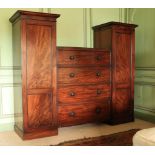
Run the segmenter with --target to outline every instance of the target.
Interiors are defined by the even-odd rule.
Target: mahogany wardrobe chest
[[[58,133],[58,128],[62,126],[69,126],[91,122],[104,122],[114,124],[133,121],[133,109],[134,77],[134,29],[137,25],[119,23],[113,22],[94,27],[94,48],[66,47],[56,47],[56,19],[60,16],[56,14],[40,13],[24,11],[18,11],[9,19],[12,23],[13,37],[13,61],[16,62],[19,58],[21,62],[21,74],[22,100],[20,103],[15,100],[15,113],[19,113],[15,118],[15,130],[22,139],[30,139],[48,136],[57,135]]]
[[[17,61],[17,59],[21,59],[21,74],[22,96],[22,101],[20,104],[16,101],[14,101],[15,107],[15,113],[21,107],[20,116],[15,118],[15,131],[24,139],[29,139],[47,136],[54,135],[58,134],[57,123],[57,114],[56,91],[57,91],[56,84],[56,80],[57,76],[56,71],[56,19],[60,16],[56,14],[39,13],[24,11],[18,11],[9,19],[12,23],[13,39],[13,62]]]
[[[103,24],[93,27],[94,33],[94,47],[97,48],[105,48],[110,51],[111,55],[111,109],[111,116],[110,123],[113,124],[123,123],[131,121],[135,120],[134,119],[134,81],[135,59],[135,29],[138,25],[115,22],[111,22]]]

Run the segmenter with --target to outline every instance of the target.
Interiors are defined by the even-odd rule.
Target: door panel
[[[38,95],[28,95],[28,126],[31,128],[38,128],[42,126],[47,126],[51,125],[52,121],[52,108],[51,101],[52,95],[50,94],[40,94]]]
[[[119,83],[130,83],[130,76],[131,72],[130,74],[131,68],[131,35],[127,33],[116,33],[116,40],[115,38],[116,42],[116,82]]]
[[[27,27],[26,35],[27,37],[26,42],[27,40],[27,85],[28,89],[43,88],[51,88],[51,62],[52,64],[51,57],[51,35],[48,35],[52,33],[51,26],[28,24]]]
[[[130,111],[132,107],[132,105],[130,101],[130,89],[116,89],[116,93],[115,91],[116,95],[115,104],[113,104],[115,113],[122,114],[120,113],[125,113]]]

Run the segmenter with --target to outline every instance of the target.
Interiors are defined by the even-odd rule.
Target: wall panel
[[[0,131],[13,130],[14,120],[14,115],[17,119],[19,117],[18,114],[15,115],[14,110],[14,97],[18,98],[19,103],[21,99],[21,92],[20,94],[21,86],[21,69],[18,62],[14,67],[12,62],[13,58],[12,47],[12,26],[10,22],[9,23],[9,19],[15,11],[19,10],[15,8],[3,9],[1,7],[0,12],[1,25],[0,34],[0,82]],[[41,11],[41,9],[37,8],[20,8],[20,10],[37,11]],[[19,111],[17,113],[20,113],[21,107],[19,107]],[[14,83],[13,80],[13,76],[14,78]]]
[[[155,28],[154,30],[155,24],[155,9],[153,8],[136,8],[132,9],[128,9],[128,18],[130,23],[134,23],[140,26],[136,29],[136,69],[135,90],[135,115],[139,117],[146,120],[153,121],[155,122],[154,115],[155,117],[155,94],[154,96],[155,90],[155,43],[154,45],[155,39]]]

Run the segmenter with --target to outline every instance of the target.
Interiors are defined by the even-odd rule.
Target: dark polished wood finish
[[[87,48],[63,47],[58,48],[57,56],[58,62],[57,61],[58,71],[58,106],[59,104],[58,110],[59,126],[69,126],[86,123],[91,122],[96,122],[94,121],[100,122],[109,120],[110,116],[110,105],[111,89],[110,80],[111,82],[110,75],[110,52],[106,50],[101,49]]]
[[[75,84],[73,83],[81,84],[90,83],[88,84],[99,83],[105,83],[110,81],[110,70],[108,68],[100,67],[91,67],[91,70],[90,67],[74,67],[72,68],[58,68],[58,83],[61,84]]]
[[[112,83],[111,116],[110,122],[111,124],[115,124],[122,123],[135,120],[134,119],[134,111],[133,107],[134,101],[134,78],[135,50],[135,29],[138,25],[115,22],[111,22],[103,24],[93,27],[94,33],[94,47],[97,48],[105,48],[110,50],[111,52],[111,60],[112,66],[111,73]]]
[[[41,25],[45,23],[41,23],[37,25],[32,24],[29,22],[28,21],[27,28],[26,40],[27,42],[27,88],[29,89],[46,88],[50,88],[52,87],[51,78],[52,80],[51,67],[51,62],[52,64],[51,57],[51,46],[52,48],[51,41],[51,36],[48,34],[52,34],[52,24],[48,23],[50,25],[44,26],[45,25]],[[33,33],[33,37],[32,35]]]
[[[13,42],[14,52],[15,55],[18,51],[20,53],[22,60],[21,59],[22,77],[22,109],[23,109],[21,122],[15,122],[15,131],[20,134],[23,139],[29,139],[36,138],[53,135],[57,134],[58,130],[57,108],[56,101],[56,91],[57,87],[56,82],[56,36],[56,19],[60,16],[56,14],[39,13],[35,12],[22,11],[18,10],[10,19],[10,22],[12,22],[13,28],[13,34],[14,38]],[[21,58],[18,56],[19,60]]]
[[[92,103],[98,102],[102,102],[106,99],[110,98],[110,84],[96,84],[94,85],[82,85],[64,86],[59,86],[58,91],[58,100],[59,104],[70,104],[75,103],[88,102],[94,104]]]
[[[25,132],[24,134],[22,130],[21,130],[16,126],[15,125],[14,129],[17,134],[24,140],[29,140],[33,139],[46,137],[54,135],[58,135],[58,129],[56,128],[51,128],[43,130],[41,130],[43,129],[30,132]]]
[[[51,105],[52,105],[51,101],[52,97],[52,94],[41,94],[37,95],[28,95],[28,126],[31,128],[38,128],[46,126],[51,126],[52,124],[52,109]]]
[[[134,51],[135,49],[134,30],[137,25],[114,22],[107,23],[94,27],[94,44],[95,48],[65,47],[56,47],[56,19],[60,16],[56,14],[52,14],[22,11],[18,10],[10,19],[13,27],[13,49],[14,53],[13,60],[14,64],[21,56],[22,82],[22,101],[19,105],[15,100],[15,112],[18,112],[19,107],[23,107],[20,114],[20,119],[15,118],[15,130],[23,140],[50,136],[58,134],[58,126],[69,126],[92,122],[109,122],[112,124],[116,124],[131,121],[135,118],[133,117],[134,83]]]
[[[76,66],[74,65],[83,66],[91,65],[104,66],[109,66],[110,64],[110,58],[109,51],[104,51],[104,53],[103,54],[102,50],[97,49],[85,48],[72,48],[74,49],[64,48],[63,47],[61,48],[59,47],[58,61],[58,65],[60,66],[64,65],[68,66],[69,65]]]
[[[110,115],[110,102],[106,101],[103,103],[98,103],[94,102],[94,104],[88,104],[90,103],[85,104],[81,104],[65,105],[60,105],[59,108],[59,122],[60,126],[70,126],[75,125],[92,122],[98,122],[107,121],[109,119]]]

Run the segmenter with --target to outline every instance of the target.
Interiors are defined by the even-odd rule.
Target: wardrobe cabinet
[[[135,120],[134,119],[134,85],[135,55],[135,29],[138,25],[115,22],[111,22],[99,25],[93,27],[94,35],[94,47],[97,48],[104,48],[111,51],[111,83],[112,87],[111,104],[111,117],[110,122],[111,124],[115,124],[127,122]]]
[[[113,124],[128,122],[134,120],[133,103],[134,105],[134,76],[135,28],[137,25],[112,22],[93,27],[94,33],[94,48],[66,47],[56,47],[56,20],[61,15],[55,14],[42,13],[23,11],[18,10],[10,19],[11,24],[12,22],[13,42],[13,63],[20,62],[21,70],[21,93],[22,99],[20,102],[14,99],[15,121],[15,131],[23,140],[56,135],[58,134],[58,127],[69,126],[93,122],[105,122]],[[16,75],[14,75],[14,84],[16,81]]]
[[[58,132],[57,107],[56,102],[56,68],[56,19],[60,16],[57,14],[52,14],[22,11],[18,10],[10,19],[11,24],[12,22],[13,40],[13,62],[21,61],[21,74],[22,100],[20,106],[15,99],[15,113],[19,106],[22,107],[19,116],[21,118],[15,118],[15,131],[24,139],[29,139],[36,138],[53,135],[56,135]],[[22,60],[16,60],[20,58]]]

